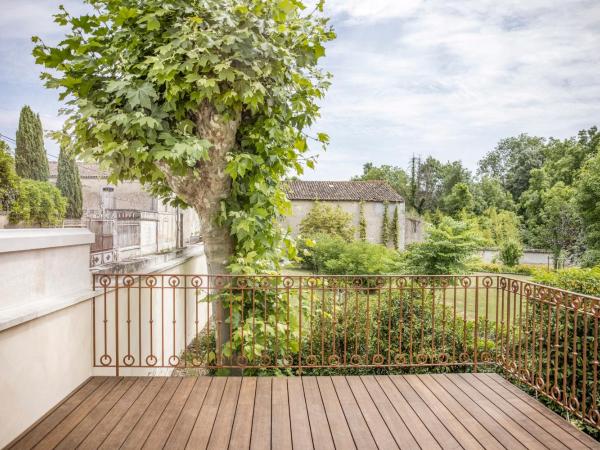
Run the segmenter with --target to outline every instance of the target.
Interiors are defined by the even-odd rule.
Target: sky
[[[339,37],[328,45],[323,67],[333,74],[333,84],[322,104],[322,117],[313,129],[330,134],[331,143],[327,151],[320,154],[316,170],[307,172],[303,179],[342,180],[361,173],[363,164],[369,162],[407,167],[411,155],[432,156],[444,161],[461,159],[469,169],[476,169],[477,161],[503,138],[523,133],[564,138],[575,135],[578,130],[600,124],[600,0],[329,0],[326,10]],[[0,0],[3,6],[0,18],[0,133],[14,138],[20,108],[26,103],[39,113],[46,130],[53,130],[61,127],[57,92],[44,89],[32,57],[30,37],[36,33],[49,44],[60,40],[61,30],[50,18],[61,2],[73,13],[82,10],[81,0]],[[46,147],[52,161],[58,153],[57,145],[47,139]]]

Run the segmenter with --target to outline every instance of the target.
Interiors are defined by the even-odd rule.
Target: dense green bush
[[[8,152],[8,146],[2,141],[0,141],[0,211],[8,211],[17,195],[18,178],[15,171],[15,164],[13,159]]]
[[[499,253],[499,257],[503,264],[507,266],[512,267],[518,265],[520,259],[523,255],[523,247],[518,241],[514,240],[510,240],[505,242],[501,245]]]
[[[307,241],[300,241],[298,245],[299,249],[299,255],[302,259],[302,267],[315,273],[323,273],[326,261],[336,259],[339,255],[346,242],[343,238],[320,233],[311,237],[311,245],[307,245]]]
[[[425,241],[411,245],[407,254],[409,270],[413,273],[428,274],[452,274],[465,273],[468,269],[468,263],[483,241],[477,231],[477,225],[469,220],[456,220],[449,217],[443,217],[438,224],[429,227]]]
[[[43,226],[52,226],[59,225],[65,217],[67,204],[65,199],[57,188],[48,182],[23,179],[18,183],[18,194],[10,209],[9,218],[11,224],[17,224]]]
[[[539,270],[534,272],[534,281],[538,283],[591,296],[600,297],[600,266],[587,269],[573,268],[563,269],[556,271],[547,271]]]
[[[306,237],[312,237],[318,234],[327,234],[333,236],[338,236],[347,241],[353,240],[355,231],[352,225],[352,217],[350,213],[345,212],[338,206],[334,207],[330,205],[319,202],[315,202],[313,207],[301,222],[300,227],[301,234]]]
[[[471,271],[482,272],[487,273],[510,274],[526,275],[528,276],[532,275],[536,271],[543,271],[539,266],[523,264],[516,265],[511,267],[500,264],[490,263],[485,263],[478,261],[470,266]]]

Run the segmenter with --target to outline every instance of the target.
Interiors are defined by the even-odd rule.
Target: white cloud
[[[423,2],[423,0],[331,0],[326,3],[328,11],[334,14],[346,14],[351,18],[355,20],[375,20],[409,16],[415,12]]]

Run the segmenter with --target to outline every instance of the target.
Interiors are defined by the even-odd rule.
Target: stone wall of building
[[[383,220],[384,202],[364,202],[364,214],[367,224],[367,241],[373,243],[381,243],[381,235]],[[294,236],[298,235],[300,231],[300,224],[305,216],[309,213],[315,202],[311,200],[292,200],[292,215],[284,219],[284,224],[290,227]],[[357,240],[359,236],[360,202],[346,201],[322,201],[321,203],[336,207],[339,206],[342,210],[351,214],[353,226],[355,227]],[[388,212],[390,224],[393,218],[394,209],[397,205],[399,216],[399,246],[402,250],[405,245],[405,203],[397,202],[399,203],[389,203],[388,208]]]

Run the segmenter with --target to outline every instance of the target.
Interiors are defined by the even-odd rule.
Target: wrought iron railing
[[[476,371],[483,366],[501,368],[505,373],[559,404],[590,425],[600,428],[598,380],[598,322],[600,318],[600,299],[581,295],[500,276],[249,276],[163,275],[95,275],[94,286],[98,294],[93,303],[94,365],[132,374],[150,368],[244,369],[250,371],[272,369],[298,373],[309,373],[324,369],[381,369],[463,367]]]

